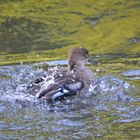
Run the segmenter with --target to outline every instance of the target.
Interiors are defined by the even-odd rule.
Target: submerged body
[[[73,48],[69,55],[68,68],[66,69],[57,69],[59,70],[49,72],[50,74],[48,77],[40,78],[31,83],[28,87],[28,91],[33,95],[38,97],[36,98],[40,98],[53,101],[54,100],[62,98],[64,98],[67,96],[75,95],[79,93],[84,92],[89,89],[90,85],[95,83],[94,82],[96,81],[96,77],[94,73],[87,67],[85,65],[87,62],[89,56],[88,51],[87,49],[83,48]]]

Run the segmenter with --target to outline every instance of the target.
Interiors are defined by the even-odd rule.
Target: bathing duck
[[[89,57],[89,53],[87,49],[85,48],[73,48],[70,52],[69,54],[68,67],[67,69],[61,68],[57,70],[49,71],[48,70],[49,76],[41,78],[39,78],[32,82],[31,83],[27,88],[27,89],[30,93],[38,98],[45,99],[50,101],[54,101],[60,99],[62,99],[68,96],[75,95],[86,92],[89,88],[92,83],[93,85],[96,80],[96,75],[87,67],[85,65],[87,62]]]

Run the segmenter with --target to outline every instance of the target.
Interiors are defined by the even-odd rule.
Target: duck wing
[[[81,80],[77,81],[67,81],[67,84],[66,82],[57,84],[56,83],[52,84],[48,87],[47,88],[42,90],[38,95],[38,99],[39,98],[45,99],[53,101],[58,99],[62,99],[68,96],[76,95],[83,87],[84,85],[83,81],[79,81]]]
[[[84,82],[81,80],[80,80],[70,73],[66,71],[62,71],[61,73],[55,73],[54,77],[48,78],[45,77],[36,79],[35,81],[31,82],[27,88],[28,92],[32,95],[35,96],[40,99],[53,100],[62,99],[68,96],[75,95],[84,87]],[[53,78],[54,79],[54,83],[50,82]]]
[[[40,91],[43,84],[45,80],[44,81],[44,77],[40,77],[42,78],[39,78],[33,81],[27,86],[27,90],[31,95],[35,96],[36,95],[38,91]]]

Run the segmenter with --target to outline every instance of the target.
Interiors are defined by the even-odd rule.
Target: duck
[[[78,47],[77,48],[73,48],[69,53],[68,65],[66,69],[64,68],[60,68],[56,70],[52,70],[48,71],[48,75],[50,76],[39,78],[30,83],[27,87],[28,92],[32,95],[37,97],[38,99],[42,99],[47,100],[52,102],[57,100],[64,99],[68,96],[70,96],[77,95],[82,93],[86,93],[90,87],[92,85],[96,82],[97,78],[95,73],[89,69],[86,65],[88,63],[89,57],[89,52],[86,48]]]

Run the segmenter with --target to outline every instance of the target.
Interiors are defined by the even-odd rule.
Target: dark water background
[[[116,0],[118,1],[104,0],[99,1],[97,0],[78,1],[58,0],[1,0],[0,5],[0,84],[0,140],[33,139],[42,140],[51,139],[49,140],[60,139],[81,139],[90,140],[94,139],[127,140],[132,139],[139,140],[140,136],[140,48],[140,0]],[[90,88],[85,95],[81,95],[78,97],[73,97],[61,102],[57,102],[53,104],[49,104],[44,101],[40,101],[26,93],[26,86],[33,80],[39,77],[47,74],[47,70],[55,64],[63,66],[67,65],[67,52],[70,48],[78,46],[86,47],[90,51],[90,55],[92,59],[92,64],[88,66],[98,75],[99,79],[95,86]],[[57,69],[56,65],[53,69]]]

